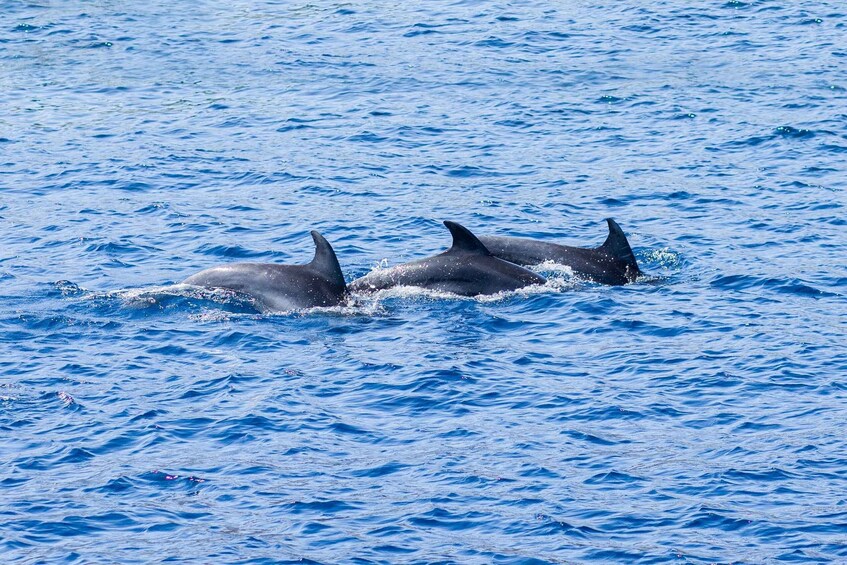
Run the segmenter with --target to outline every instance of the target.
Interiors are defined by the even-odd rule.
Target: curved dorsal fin
[[[624,262],[633,269],[633,275],[640,272],[633,252],[629,243],[625,235],[619,225],[612,218],[607,218],[609,230],[609,234],[603,245],[599,248],[616,260]]]
[[[314,258],[308,265],[333,283],[343,286],[345,285],[344,277],[335,253],[332,247],[326,239],[318,232],[314,230],[310,232],[316,246]]]
[[[450,221],[443,221],[444,225],[449,229],[453,238],[453,242],[451,248],[446,252],[459,252],[486,255],[491,255],[491,253],[477,237],[465,227],[457,223]]]

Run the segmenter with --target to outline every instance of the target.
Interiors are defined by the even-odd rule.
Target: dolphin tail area
[[[617,223],[612,218],[606,218],[610,232],[605,242],[598,248],[618,261],[624,262],[627,266],[627,277],[631,280],[635,279],[641,272],[631,247],[623,231]]]

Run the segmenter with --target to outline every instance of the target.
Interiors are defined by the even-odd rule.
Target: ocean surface
[[[842,2],[718,1],[710,2],[449,2],[97,1],[0,1],[0,560],[4,563],[847,563],[847,6]],[[378,268],[428,256],[449,247],[448,218],[480,234],[517,235],[589,248],[603,243],[608,216],[624,227],[646,278],[621,288],[587,283],[561,265],[538,267],[551,281],[543,287],[478,299],[406,290],[357,297],[346,307],[262,315],[241,297],[173,286],[200,269],[235,261],[308,262],[314,250],[308,230],[317,229],[333,244],[348,281]]]

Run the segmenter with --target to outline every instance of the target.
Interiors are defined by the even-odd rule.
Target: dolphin
[[[611,285],[622,285],[636,280],[641,274],[634,255],[627,239],[620,227],[613,219],[608,218],[609,235],[601,246],[596,248],[571,247],[549,242],[514,237],[480,236],[479,239],[494,256],[519,265],[536,265],[548,260],[560,264],[568,266],[579,276],[595,282]]]
[[[533,284],[543,284],[547,281],[536,273],[493,256],[477,237],[460,224],[444,220],[444,224],[450,231],[453,238],[452,246],[446,251],[435,256],[403,264],[387,269],[374,271],[349,283],[350,290],[358,292],[371,292],[398,286],[412,286],[448,292],[465,296],[485,295],[514,290]]]
[[[316,231],[310,231],[316,247],[313,261],[304,265],[286,265],[263,263],[237,263],[209,268],[187,278],[182,283],[208,288],[225,288],[243,293],[254,299],[257,306],[261,311],[269,312],[333,306],[346,302],[349,294],[334,250],[324,237]]]

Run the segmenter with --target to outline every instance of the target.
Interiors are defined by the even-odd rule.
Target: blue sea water
[[[847,228],[847,9],[842,2],[491,2],[365,3],[241,1],[60,2],[0,0],[0,557],[4,563],[435,563],[847,563]],[[264,315],[226,294],[195,294],[169,286],[208,266],[235,261],[307,262],[314,250],[308,232],[318,228],[334,245],[348,281],[375,268],[431,255],[450,245],[442,219],[457,220],[478,233],[524,236],[589,247],[604,241],[606,216],[621,223],[649,279],[619,288],[584,283],[562,268],[544,267],[549,286],[480,300],[398,291],[323,311]]]

